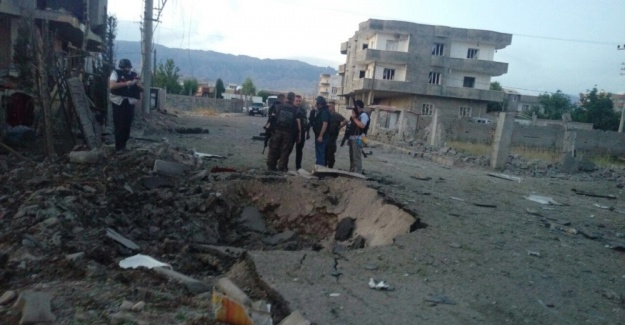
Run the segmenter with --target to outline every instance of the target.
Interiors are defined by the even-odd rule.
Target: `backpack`
[[[276,124],[278,128],[283,129],[291,129],[295,120],[295,114],[290,108],[292,107],[284,105],[280,105],[282,106],[278,106],[276,114]]]

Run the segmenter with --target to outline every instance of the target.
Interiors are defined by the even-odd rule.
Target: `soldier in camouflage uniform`
[[[287,102],[283,104],[277,104],[275,111],[275,129],[270,140],[269,147],[269,151],[267,159],[267,165],[268,169],[274,171],[278,170],[283,171],[288,171],[288,157],[291,149],[294,138],[299,142],[299,137],[294,137],[294,132],[301,132],[301,122],[298,115],[298,110],[292,105],[295,99],[295,95],[292,91],[287,94]]]

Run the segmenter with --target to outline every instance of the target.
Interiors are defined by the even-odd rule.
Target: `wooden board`
[[[100,147],[101,143],[101,137],[102,131],[100,126],[96,121],[95,116],[90,109],[89,100],[86,95],[82,82],[77,78],[71,78],[67,80],[70,96],[77,115],[79,119],[79,125],[84,137],[87,146],[91,149]]]
[[[332,174],[336,175],[352,177],[355,178],[366,179],[366,176],[362,175],[362,174],[344,171],[336,169],[328,168],[323,166],[317,165],[316,164],[313,168],[312,173],[314,175],[319,175],[326,174],[324,175]]]

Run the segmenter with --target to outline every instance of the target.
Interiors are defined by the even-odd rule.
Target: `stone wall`
[[[222,112],[238,113],[243,112],[243,107],[248,107],[252,103],[248,101],[245,105],[242,100],[236,99],[227,100],[225,99],[218,99],[206,97],[202,97],[190,96],[167,94],[166,101],[166,109],[168,110],[191,111],[195,109],[205,109],[210,108]]]

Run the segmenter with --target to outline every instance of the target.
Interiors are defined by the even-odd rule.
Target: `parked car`
[[[264,107],[263,103],[252,103],[248,110],[248,114],[251,116],[258,114],[264,117],[268,114],[264,108]]]

